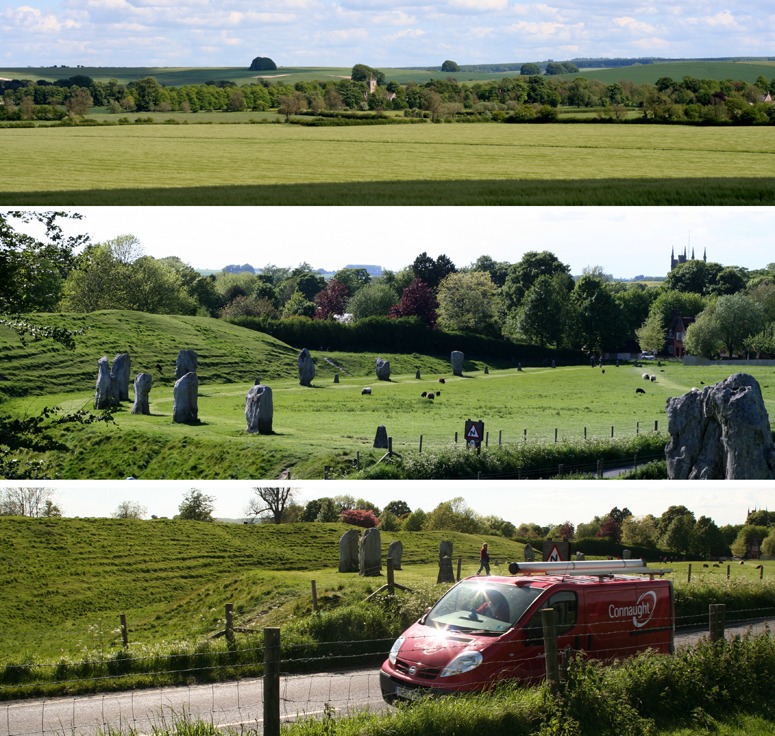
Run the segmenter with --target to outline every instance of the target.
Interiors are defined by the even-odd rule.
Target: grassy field
[[[457,432],[461,443],[466,418],[483,419],[491,446],[525,441],[550,442],[587,437],[619,438],[666,428],[665,400],[699,386],[712,384],[741,369],[729,366],[685,367],[681,364],[608,366],[605,372],[585,366],[515,368],[495,365],[486,375],[481,356],[469,355],[464,377],[452,377],[446,356],[384,354],[393,371],[390,382],[377,381],[374,372],[375,354],[327,352],[311,348],[319,370],[311,388],[298,386],[296,349],[250,330],[209,319],[109,312],[68,319],[68,325],[90,325],[73,354],[43,341],[23,347],[11,333],[0,333],[0,385],[7,397],[1,411],[17,416],[30,416],[53,404],[69,410],[92,407],[98,357],[128,350],[132,360],[132,373],[151,372],[155,383],[150,395],[152,416],[131,415],[127,404],[115,415],[115,425],[72,426],[64,437],[68,449],[46,455],[59,477],[70,478],[276,478],[290,468],[294,478],[321,478],[324,465],[351,469],[358,452],[366,465],[384,454],[372,447],[377,426],[385,425],[398,453],[417,453],[421,434],[424,452],[452,446]],[[199,425],[193,426],[172,423],[174,358],[182,346],[196,350],[200,357]],[[245,395],[257,376],[272,388],[275,412],[272,436],[247,435],[244,415]],[[770,416],[775,415],[775,384],[771,368],[746,369],[759,380]],[[646,384],[640,376],[645,369],[657,376],[657,382]],[[421,397],[422,391],[442,391],[433,403]],[[326,358],[342,368],[340,383],[334,383],[335,368]],[[369,397],[360,394],[366,385],[374,391]]]
[[[223,629],[224,604],[234,603],[235,626],[257,628],[280,625],[312,612],[311,579],[316,581],[319,603],[324,608],[362,600],[385,582],[384,575],[372,579],[338,572],[338,540],[348,527],[342,524],[251,525],[155,520],[64,519],[52,520],[0,517],[0,543],[6,562],[0,569],[0,663],[32,657],[39,661],[53,661],[60,656],[75,656],[87,651],[112,651],[121,641],[116,630],[120,613],[127,614],[133,644],[140,649],[173,642],[201,640]],[[412,587],[434,585],[438,568],[438,545],[443,538],[453,541],[456,556],[464,557],[464,575],[476,572],[481,537],[447,532],[381,533],[384,558],[393,539],[403,540],[405,569],[396,573],[396,581]],[[521,558],[523,545],[505,539],[489,538],[492,556],[502,561]]]
[[[0,184],[0,203],[45,205],[108,204],[156,205],[167,204],[541,204],[770,204],[775,202],[775,143],[767,128],[703,128],[676,126],[587,124],[579,125],[496,125],[492,124],[381,126],[313,129],[286,125],[138,125],[101,127],[1,129],[2,147],[27,163]]]
[[[177,86],[223,81],[245,84],[261,78],[293,84],[297,82],[349,78],[352,67],[280,67],[276,71],[254,72],[245,67],[185,68],[161,67],[83,67],[77,68],[26,67],[0,69],[0,77],[22,79],[54,81],[82,74],[103,82],[113,80],[126,84],[152,75],[164,86]],[[774,74],[775,62],[759,61],[702,61],[680,60],[606,69],[580,69],[579,73],[565,76],[595,78],[607,82],[626,81],[655,83],[660,77],[668,76],[680,81],[685,75],[701,79],[740,80],[752,83],[761,75],[771,79]],[[443,73],[438,69],[380,68],[388,81],[424,83],[428,80],[452,77],[460,82],[481,81],[519,75],[519,72],[473,72],[464,70],[454,74]]]

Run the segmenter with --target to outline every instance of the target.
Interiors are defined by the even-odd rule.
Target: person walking
[[[485,575],[490,575],[490,559],[488,551],[488,544],[484,543],[481,548],[480,555],[480,566],[476,574],[479,575],[484,568],[485,571]]]

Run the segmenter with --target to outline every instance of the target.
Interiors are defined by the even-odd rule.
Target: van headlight
[[[439,677],[447,677],[462,674],[471,671],[480,665],[483,659],[482,654],[478,651],[466,651],[459,654],[447,665],[441,673]]]
[[[400,636],[394,643],[389,653],[389,660],[391,665],[395,665],[398,653],[405,640],[403,636]]]

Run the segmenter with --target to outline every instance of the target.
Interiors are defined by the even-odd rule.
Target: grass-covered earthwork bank
[[[258,204],[579,204],[656,205],[765,204],[775,202],[775,181],[772,163],[775,151],[769,127],[714,128],[650,125],[500,125],[474,123],[462,125],[409,125],[321,128],[280,125],[152,125],[18,129],[1,130],[3,142],[26,164],[0,183],[0,201],[20,205],[129,204],[133,205]]]
[[[7,563],[0,570],[0,698],[40,694],[55,694],[217,681],[262,674],[264,626],[281,627],[283,671],[327,671],[337,666],[377,666],[396,637],[447,589],[437,584],[439,541],[451,540],[465,576],[476,572],[482,536],[445,531],[381,533],[383,560],[392,541],[401,540],[405,553],[395,581],[412,589],[365,599],[386,582],[385,573],[372,578],[338,572],[338,541],[348,526],[338,523],[311,523],[246,525],[161,519],[141,520],[0,517],[0,541]],[[713,567],[695,563],[690,582],[687,563],[672,564],[678,626],[706,625],[709,603],[726,603],[728,621],[750,620],[775,615],[775,563],[769,561],[761,572],[752,564]],[[507,562],[524,559],[524,543],[487,535],[495,574],[504,573]],[[234,605],[235,640],[213,636],[224,629],[224,606],[229,602]],[[125,614],[129,631],[129,648],[122,647],[119,615]],[[313,612],[311,583],[315,580],[320,614]]]
[[[133,373],[148,372],[153,376],[149,416],[131,414],[131,403],[124,403],[108,423],[56,426],[50,435],[62,445],[39,453],[21,452],[19,460],[44,460],[44,476],[66,478],[276,478],[288,473],[298,479],[331,478],[415,478],[540,477],[597,472],[597,459],[613,465],[661,459],[666,437],[665,399],[721,380],[741,369],[737,366],[686,367],[679,363],[607,365],[605,371],[585,365],[525,364],[521,371],[518,345],[513,359],[490,364],[483,356],[467,354],[463,377],[451,376],[448,357],[402,353],[338,352],[310,346],[317,372],[312,387],[299,386],[297,368],[298,349],[266,335],[214,319],[152,315],[134,312],[101,312],[57,318],[63,326],[86,329],[72,352],[48,340],[23,345],[9,329],[0,333],[1,414],[19,419],[36,416],[46,407],[60,406],[63,411],[92,410],[98,358],[128,351]],[[199,353],[199,422],[191,425],[173,423],[172,410],[175,359],[182,346]],[[274,408],[273,434],[261,435],[246,433],[245,395],[257,378],[272,388]],[[486,437],[480,454],[465,449],[463,437],[466,419],[484,420]],[[749,372],[759,379],[769,415],[775,414],[775,389],[770,368],[751,368]],[[385,425],[396,455],[378,464],[386,450],[373,448],[377,427]],[[377,356],[391,361],[391,380],[377,381],[374,367]],[[657,377],[654,382],[642,380],[644,370]],[[434,401],[421,396],[433,391]]]

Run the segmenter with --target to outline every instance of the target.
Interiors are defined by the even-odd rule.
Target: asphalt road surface
[[[261,734],[263,721],[263,686],[261,678],[216,684],[123,692],[86,696],[0,702],[0,736],[78,736],[92,736],[110,729],[148,734],[155,727],[169,726],[183,719],[210,721],[220,728],[236,730],[249,729]],[[287,721],[307,717],[319,717],[326,712],[334,712],[339,715],[358,710],[380,711],[388,708],[382,700],[377,667],[366,670],[308,675],[285,676],[281,678],[281,719]],[[690,646],[705,635],[705,631],[676,633],[676,647]],[[726,627],[729,636],[751,628],[758,633],[775,622],[771,621]]]

